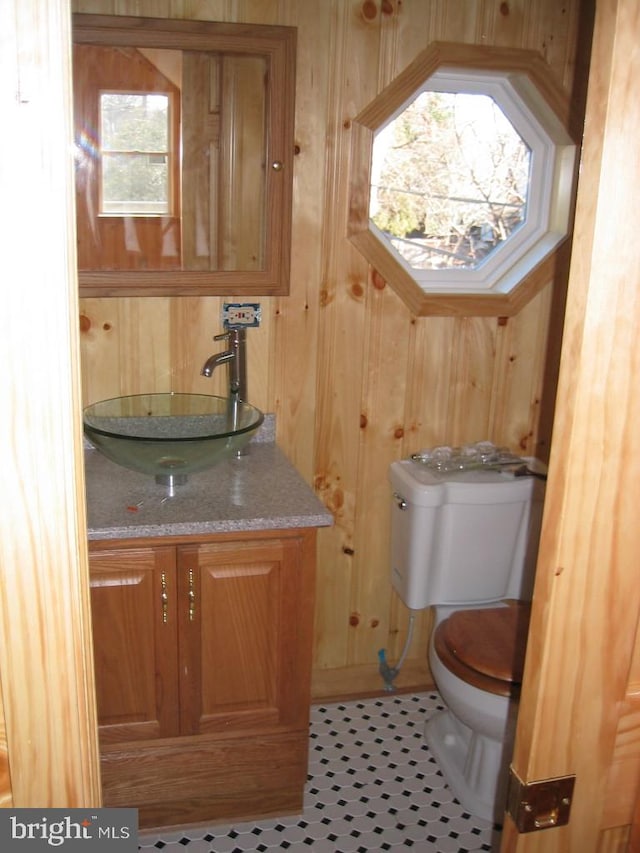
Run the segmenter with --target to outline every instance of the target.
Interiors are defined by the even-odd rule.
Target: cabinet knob
[[[168,597],[166,577],[166,573],[162,571],[161,576],[161,593],[162,615],[162,619],[163,623],[168,623]]]
[[[193,569],[189,569],[189,589],[188,593],[189,605],[189,621],[194,621],[195,615],[195,605],[196,599],[194,587],[194,578]]]

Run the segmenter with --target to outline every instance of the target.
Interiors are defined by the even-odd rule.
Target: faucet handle
[[[245,337],[246,333],[244,329],[240,329],[236,327],[232,327],[225,330],[225,331],[214,336],[213,340],[215,341],[227,339],[232,342],[232,345],[238,345]]]

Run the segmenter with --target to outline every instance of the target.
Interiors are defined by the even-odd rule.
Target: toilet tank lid
[[[515,477],[512,472],[481,469],[441,473],[409,460],[401,460],[392,463],[389,470],[389,477],[393,490],[411,503],[421,506],[437,506],[447,503],[506,503],[529,500],[532,492],[533,478],[527,476]]]

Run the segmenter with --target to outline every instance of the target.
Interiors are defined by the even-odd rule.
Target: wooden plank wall
[[[420,448],[488,438],[521,454],[548,456],[564,281],[550,283],[515,318],[415,318],[345,238],[351,119],[431,41],[440,40],[529,48],[541,52],[566,90],[581,102],[587,70],[576,71],[583,0],[356,0],[144,0],[73,0],[73,11],[293,25],[298,28],[296,127],[291,293],[287,298],[264,298],[262,328],[249,332],[249,384],[252,403],[277,415],[277,442],[335,515],[335,526],[319,536],[314,689],[315,697],[379,690],[377,651],[384,646],[392,662],[403,649],[408,613],[390,589],[388,560],[389,518],[388,464]],[[215,350],[210,337],[221,329],[219,298],[83,299],[81,307],[83,393],[85,402],[126,393],[169,390],[219,393],[221,376],[209,381],[199,376],[200,365]],[[425,654],[430,622],[422,613],[399,685],[428,684]]]

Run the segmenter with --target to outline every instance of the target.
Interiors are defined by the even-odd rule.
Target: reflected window
[[[104,215],[170,215],[170,101],[169,94],[129,92],[103,92],[100,96],[100,131],[101,151],[100,212]]]

